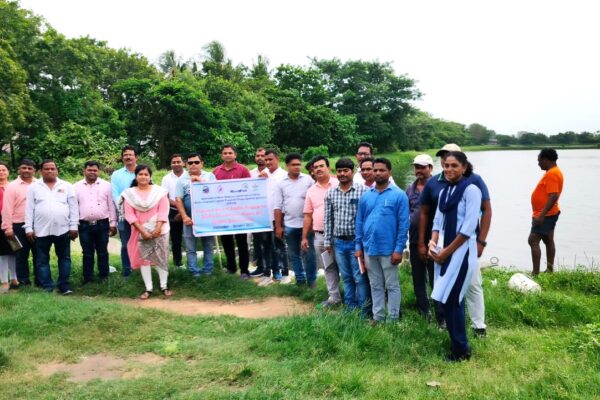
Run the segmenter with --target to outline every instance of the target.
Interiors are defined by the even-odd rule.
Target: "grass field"
[[[113,273],[108,283],[80,286],[76,283],[81,279],[80,260],[74,257],[73,279],[75,295],[68,297],[47,294],[35,289],[22,289],[0,297],[0,399],[322,399],[330,398],[491,399],[595,399],[600,395],[600,274],[596,272],[564,272],[541,276],[542,294],[528,296],[505,289],[510,273],[496,270],[484,270],[488,331],[486,339],[471,338],[473,357],[469,362],[449,364],[441,360],[449,345],[447,334],[428,323],[417,314],[410,276],[406,265],[400,271],[404,320],[399,325],[371,327],[357,315],[316,309],[307,315],[281,318],[250,320],[226,316],[208,317],[191,317],[123,305],[114,300],[121,298],[134,298],[144,289],[138,272],[126,281]],[[320,278],[317,290],[300,289],[292,285],[261,288],[218,271],[214,277],[192,280],[184,270],[172,273],[170,284],[176,293],[174,298],[231,299],[263,298],[269,296],[292,296],[315,305],[326,297],[325,283]],[[76,362],[84,356],[105,353],[123,357],[151,353],[164,357],[164,363],[145,366],[142,374],[131,379],[95,380],[84,383],[70,383],[66,374],[43,377],[37,369],[40,364],[52,361]],[[427,386],[432,381],[439,383],[437,387]]]

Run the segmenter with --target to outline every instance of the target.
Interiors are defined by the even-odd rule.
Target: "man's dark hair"
[[[463,175],[467,177],[473,174],[473,166],[467,158],[466,154],[462,152],[458,151],[448,151],[448,152],[441,156],[443,161],[444,161],[449,157],[451,156],[455,158],[462,166],[466,167],[465,173]]]
[[[122,157],[125,151],[133,151],[135,156],[139,155],[135,147],[131,145],[125,145],[121,150],[121,157]]]
[[[387,169],[390,171],[392,170],[392,165],[389,159],[381,157],[382,158],[376,158],[373,160],[373,164],[380,163],[385,164]]]
[[[33,160],[26,158],[22,158],[24,159],[21,159],[18,165],[19,166],[23,165],[25,166],[29,166],[35,168],[36,168],[36,164]]]
[[[177,153],[170,155],[169,161],[172,162],[173,158],[177,158],[178,157],[182,159],[183,161],[183,156],[181,154]]]
[[[329,167],[329,160],[323,155],[317,155],[313,157],[310,162],[314,165],[315,163],[319,161],[324,160],[327,167]]]
[[[198,157],[202,162],[203,160],[202,156],[198,153],[194,152],[192,152],[188,154],[186,160],[191,158]]]
[[[271,148],[265,150],[265,155],[273,154],[276,158],[279,158],[280,156],[279,152],[275,149]]]
[[[338,169],[342,169],[347,168],[353,170],[354,168],[354,164],[352,160],[348,158],[342,158],[338,159],[335,165],[336,170]]]
[[[100,165],[98,161],[93,160],[89,160],[84,163],[84,169],[87,169],[85,168],[95,166],[99,169],[100,169]]]
[[[302,161],[302,156],[298,153],[288,153],[285,158],[285,163],[286,165],[290,163],[290,162],[294,160],[298,160]]]
[[[133,179],[130,187],[134,187],[138,186],[137,178],[137,174],[141,171],[143,170],[147,170],[150,176],[150,179],[152,176],[152,170],[150,166],[143,164],[138,164],[135,169],[135,174],[136,178]],[[148,184],[152,185],[153,183],[151,178]]]
[[[357,145],[356,150],[358,152],[361,146],[362,147],[368,147],[370,149],[370,153],[373,154],[373,145],[371,143],[367,142],[362,142]]]
[[[237,154],[237,150],[236,147],[232,144],[225,144],[221,146],[221,153],[224,149],[229,148],[230,148],[234,151],[233,152]]]
[[[263,147],[258,147],[255,152],[255,153],[261,151],[265,151],[266,153],[266,149]]]
[[[545,148],[540,151],[539,156],[541,158],[554,162],[558,159],[558,155],[555,149],[549,148]]]
[[[367,157],[363,158],[360,162],[359,165],[362,169],[362,164],[365,162],[369,162],[373,163],[374,159],[371,157]]]
[[[56,163],[53,159],[44,159],[41,163],[39,169],[40,167],[40,170],[44,168],[44,165],[50,163],[54,163],[58,170],[58,167]]]

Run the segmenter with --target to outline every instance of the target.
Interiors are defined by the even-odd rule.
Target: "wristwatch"
[[[484,240],[476,239],[477,243],[481,244],[484,248],[485,247],[487,246],[487,242]]]

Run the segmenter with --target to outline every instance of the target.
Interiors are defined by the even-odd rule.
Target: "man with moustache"
[[[348,311],[358,309],[362,311],[363,316],[369,315],[370,299],[370,290],[368,280],[360,270],[357,259],[354,255],[355,249],[355,234],[357,210],[362,195],[368,190],[364,185],[353,182],[354,164],[349,158],[341,158],[336,163],[336,172],[339,183],[338,188],[332,188],[327,191],[325,199],[324,236],[324,246],[329,253],[334,252],[336,262],[325,270],[327,278],[328,269],[332,268],[337,276],[339,267],[344,285],[344,302]],[[328,282],[329,299],[320,304],[324,307],[330,307],[340,302],[339,283],[339,277],[336,276],[338,287],[331,287]]]
[[[132,182],[135,178],[135,170],[137,165],[138,155],[135,147],[128,145],[122,148],[121,153],[121,158],[124,165],[123,167],[113,172],[111,177],[112,193],[113,200],[116,205],[119,212],[118,221],[118,229],[121,242],[121,251],[122,273],[124,277],[128,277],[131,273],[131,266],[127,250],[127,244],[131,235],[131,225],[125,221],[123,211],[120,205],[121,201],[121,195],[124,190],[130,187]]]
[[[32,257],[34,276],[34,281],[36,286],[41,286],[41,282],[39,272],[37,266],[37,256],[36,247],[27,239],[24,227],[26,204],[26,196],[30,185],[36,181],[34,176],[36,169],[34,161],[27,159],[22,159],[19,164],[18,169],[18,177],[7,185],[5,189],[2,213],[2,227],[7,238],[18,238],[23,247],[15,253],[15,258],[17,278],[20,285],[31,285],[29,265],[29,255],[31,252]]]
[[[256,261],[256,269],[250,273],[251,278],[263,276],[266,268],[270,272],[272,268],[271,265],[273,261],[273,237],[272,232],[258,232],[252,234],[254,257]],[[254,159],[257,167],[251,170],[250,174],[252,178],[263,178],[268,179],[270,175],[269,171],[266,165],[265,156],[266,150],[261,147],[256,150]]]
[[[112,188],[109,182],[99,178],[100,166],[97,161],[89,160],[84,165],[84,178],[73,185],[77,197],[79,213],[79,238],[82,249],[82,259],[83,284],[94,282],[94,257],[97,253],[98,275],[100,281],[105,281],[109,274],[109,258],[108,247],[109,237],[117,234],[117,213],[112,197]]]
[[[70,247],[70,240],[77,238],[79,217],[77,197],[71,184],[58,178],[58,168],[53,160],[48,159],[41,162],[41,169],[42,179],[33,183],[27,193],[27,197],[24,227],[28,241],[36,246],[39,273],[43,289],[51,293],[56,288],[51,276],[50,265],[50,247],[54,245],[56,255],[58,259],[58,268],[59,274],[56,286],[62,295],[68,295],[72,293],[69,280],[71,270]]]
[[[373,158],[367,157],[361,160],[359,164],[359,174],[362,179],[363,180],[357,179],[357,173],[354,177],[354,182],[358,183],[362,183],[366,188],[373,188],[375,185],[375,180],[373,172]]]
[[[338,183],[337,178],[331,177],[329,166],[329,160],[320,154],[312,159],[312,169],[316,182],[307,190],[304,208],[304,220],[303,225],[301,247],[304,252],[313,253],[317,252],[315,255],[318,267],[324,269],[328,289],[334,290],[338,290],[337,296],[339,299],[339,274],[336,267],[325,269],[321,255],[325,251],[324,240],[324,201],[326,192],[330,189],[337,187]],[[315,283],[309,283],[311,288],[316,288]]]
[[[178,211],[176,203],[176,185],[179,179],[187,175],[187,173],[184,168],[183,158],[181,154],[173,154],[170,158],[170,164],[171,170],[168,174],[164,176],[161,182],[161,186],[167,190],[169,194],[169,202],[170,206],[168,220],[169,218],[171,246],[173,257],[173,262],[176,268],[182,268],[182,254],[181,250],[182,244],[183,224],[181,216]]]

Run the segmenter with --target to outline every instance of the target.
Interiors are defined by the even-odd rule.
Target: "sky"
[[[267,55],[272,69],[281,64],[307,65],[310,58],[353,60],[375,60],[391,62],[396,72],[414,79],[423,97],[413,105],[435,117],[467,124],[480,123],[500,134],[516,135],[518,131],[541,132],[549,135],[567,131],[600,131],[600,25],[597,20],[600,4],[593,0],[547,1],[514,0],[494,1],[436,0],[404,1],[306,0],[302,1],[280,0],[221,0],[215,1],[171,0],[167,1],[145,0],[20,0],[21,6],[45,18],[55,29],[69,37],[88,36],[105,41],[113,48],[126,48],[144,55],[154,64],[163,51],[172,50],[184,60],[202,57],[202,46],[214,40],[220,41],[235,64],[252,65],[258,54]]]

